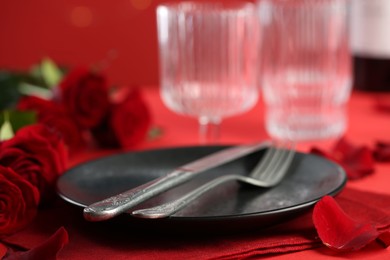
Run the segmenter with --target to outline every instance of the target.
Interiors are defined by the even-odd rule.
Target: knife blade
[[[185,182],[195,177],[199,174],[207,170],[214,168],[262,149],[270,145],[269,140],[261,143],[257,143],[249,145],[235,146],[221,150],[181,166],[169,173],[161,177],[129,190],[105,199],[94,203],[84,208],[83,213],[85,219],[89,221],[100,221],[107,220],[127,211],[133,207],[159,194]]]

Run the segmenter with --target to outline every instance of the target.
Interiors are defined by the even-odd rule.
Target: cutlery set
[[[243,157],[263,149],[267,149],[249,175],[225,175],[212,180],[177,199],[155,207],[136,210],[130,213],[134,216],[142,218],[161,218],[168,217],[188,205],[203,194],[217,186],[230,181],[237,181],[252,185],[259,187],[268,188],[278,185],[286,174],[293,159],[295,152],[293,142],[275,142],[267,141],[265,142],[248,145],[230,147],[211,154],[179,167],[173,171],[161,177],[129,190],[105,199],[94,203],[84,208],[84,219],[91,221],[101,221],[110,219],[122,213],[126,212],[135,206],[174,187],[184,183],[194,178],[203,172],[221,165]]]

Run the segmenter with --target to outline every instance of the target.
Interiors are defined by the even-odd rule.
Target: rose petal
[[[317,154],[327,158],[337,163],[343,167],[347,175],[350,180],[354,179],[358,179],[363,177],[374,172],[374,160],[372,152],[367,146],[360,146],[354,145],[350,142],[345,139],[346,138],[341,138],[329,152],[324,151],[318,148],[314,147],[311,149],[311,153]]]
[[[0,162],[1,164],[11,168],[24,178],[41,191],[45,189],[46,183],[42,177],[42,167],[38,164],[37,164],[36,160],[33,155],[29,155],[24,151],[16,147],[8,147],[0,152]]]
[[[332,148],[332,152],[336,157],[337,159],[347,164],[352,167],[359,169],[373,169],[374,160],[372,156],[371,151],[367,146],[360,145],[360,146],[353,144],[344,138],[341,138],[335,145],[333,149]]]
[[[19,100],[17,106],[18,110],[27,111],[36,111],[38,118],[38,122],[45,124],[58,131],[63,137],[66,143],[70,148],[75,149],[79,149],[84,145],[84,141],[82,137],[82,133],[78,126],[66,110],[62,104],[56,103],[50,100],[46,100],[38,97],[32,96],[25,96]]]
[[[142,97],[141,93],[138,89],[134,89],[133,91],[129,93],[124,101],[114,107],[111,119],[111,127],[117,138],[121,146],[125,148],[131,147],[144,140],[146,136],[148,130],[151,124],[151,115],[149,110],[147,106]]]
[[[380,234],[377,240],[379,240],[377,241],[386,248],[390,246],[390,232],[385,232],[381,234]]]
[[[63,104],[68,112],[81,128],[88,129],[98,126],[107,114],[109,107],[109,96],[107,80],[104,75],[100,74],[94,73],[85,68],[76,68],[69,72],[59,85],[58,90],[60,102]]]
[[[343,160],[347,157],[352,155],[353,153],[354,155],[359,148],[355,146],[344,138],[340,138],[335,144],[332,150],[334,156],[338,159],[342,161]]]
[[[11,168],[6,168],[0,165],[0,237],[7,235],[12,234],[28,225],[35,217],[39,200],[39,193],[36,187],[31,184],[12,170]]]
[[[360,223],[354,220],[344,212],[334,199],[330,196],[325,196],[315,205],[313,213],[313,221],[318,234],[323,243],[330,248],[339,251],[352,251],[357,250],[365,246],[377,238],[379,234],[377,230],[369,223]]]
[[[0,242],[0,259],[4,259],[3,258],[7,253],[8,249],[5,245]]]
[[[18,130],[13,138],[3,142],[0,151],[0,164],[11,168],[29,181],[35,181],[31,184],[35,184],[40,191],[42,200],[46,202],[50,201],[53,197],[55,186],[55,182],[59,176],[63,173],[66,167],[67,151],[64,143],[61,137],[56,132],[44,125],[40,124],[35,124],[24,127]]]
[[[374,172],[374,161],[373,156],[371,151],[368,147],[364,146],[365,147],[361,147],[355,151],[355,153],[349,155],[349,156],[344,159],[343,164],[347,169],[349,176],[348,174],[349,179],[358,179],[370,174]]]
[[[61,227],[47,240],[41,244],[34,248],[26,252],[18,252],[13,254],[9,256],[8,260],[25,259],[31,260],[52,259],[56,259],[58,252],[69,242],[68,234],[65,228]]]
[[[374,152],[373,150],[374,158],[378,161],[385,162],[389,162],[390,160],[390,142],[380,141],[378,141],[375,145]]]
[[[147,105],[143,99],[141,93],[138,89],[123,88],[117,92],[113,98],[109,116],[96,128],[92,129],[92,133],[99,145],[103,147],[114,147],[129,148],[134,146],[144,140],[151,125],[151,115]]]
[[[120,146],[119,141],[113,132],[109,123],[111,115],[111,113],[103,120],[102,120],[101,124],[91,130],[91,133],[97,145],[98,146],[102,148],[119,148]]]

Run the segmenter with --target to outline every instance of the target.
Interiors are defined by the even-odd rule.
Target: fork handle
[[[181,197],[178,199],[159,205],[154,207],[136,210],[132,212],[133,216],[141,218],[164,218],[169,216],[173,214],[186,206],[192,202],[205,193],[219,185],[232,180],[237,180],[237,175],[226,175],[217,178],[203,185]]]

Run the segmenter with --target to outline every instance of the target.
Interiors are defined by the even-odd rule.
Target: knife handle
[[[85,219],[91,221],[103,221],[114,217],[124,212],[146,200],[155,196],[171,188],[184,182],[193,177],[196,173],[189,171],[176,170],[166,175],[137,187],[92,204],[84,208],[83,214]]]

